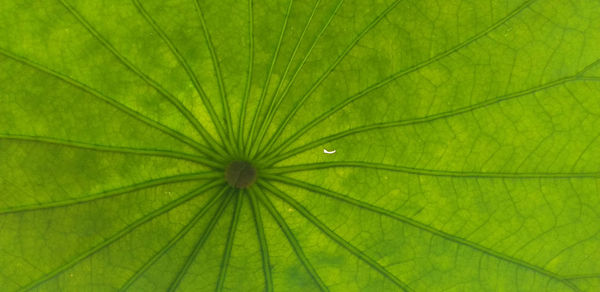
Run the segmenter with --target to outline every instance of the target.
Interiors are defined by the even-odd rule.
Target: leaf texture
[[[600,285],[600,5],[597,1],[521,0],[471,1],[358,0],[138,1],[10,1],[0,2],[0,285],[3,291],[599,291]],[[246,161],[257,169],[256,182],[249,186],[230,185],[224,174],[234,161]]]

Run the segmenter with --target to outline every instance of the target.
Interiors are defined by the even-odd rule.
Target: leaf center
[[[253,165],[248,162],[244,161],[232,161],[227,167],[225,171],[225,177],[229,185],[236,188],[246,188],[252,185],[256,181],[257,175],[257,170]]]

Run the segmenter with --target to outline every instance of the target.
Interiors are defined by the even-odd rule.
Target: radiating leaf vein
[[[370,266],[375,270],[391,281],[400,288],[405,291],[413,291],[408,285],[398,278],[375,260],[368,256],[362,251],[337,234],[323,223],[323,222],[313,215],[300,203],[271,184],[267,182],[261,184],[264,188],[268,190],[273,194],[278,197],[296,210],[312,224],[320,230],[327,236],[339,245],[348,251],[353,255]]]
[[[260,193],[257,192],[257,198],[265,207],[270,214],[275,220],[287,239],[296,255],[301,263],[314,281],[318,286],[321,291],[329,291],[326,284],[323,281],[304,253],[299,242],[281,215],[276,209],[270,200],[266,195],[262,189],[259,189]]]
[[[195,117],[177,98],[167,91],[159,84],[154,80],[144,73],[131,62],[116,50],[113,45],[108,42],[80,13],[75,10],[75,8],[63,0],[59,0],[76,19],[105,47],[121,62],[128,68],[169,101],[194,127],[201,135],[204,138],[209,142],[211,142],[209,134]],[[220,146],[209,143],[207,147],[224,155],[224,153]]]
[[[498,104],[505,101],[533,94],[559,86],[563,86],[569,83],[576,82],[600,82],[600,78],[594,77],[580,77],[576,75],[569,77],[561,78],[551,82],[528,89],[497,97],[463,107],[448,111],[427,116],[402,120],[378,123],[366,125],[343,131],[324,137],[315,140],[293,149],[287,152],[281,153],[297,139],[290,140],[275,151],[265,158],[268,162],[265,164],[271,165],[317,146],[346,137],[357,134],[376,130],[380,130],[388,128],[409,126],[432,122],[437,120],[450,118]]]
[[[225,193],[226,188],[223,188],[220,193],[215,195],[206,203],[202,207],[190,221],[174,236],[169,240],[169,242],[153,255],[149,260],[145,262],[143,266],[139,267],[136,271],[121,287],[118,291],[126,291],[132,285],[152,266],[165,254],[181,239],[191,230],[213,205],[217,202],[219,198],[222,198],[224,191]]]
[[[62,265],[25,286],[21,287],[20,291],[27,291],[35,288],[88,258],[104,248],[112,244],[121,238],[130,233],[140,226],[150,221],[155,218],[160,216],[190,200],[196,196],[213,188],[223,183],[220,181],[214,181],[216,182],[209,183],[174,200],[151,212],[146,214],[127,226],[98,244],[94,246]]]
[[[134,4],[142,16],[143,16],[153,29],[167,45],[172,53],[177,59],[181,66],[183,67],[191,81],[196,91],[200,97],[211,118],[216,129],[219,130],[220,125],[217,125],[220,121],[211,103],[201,85],[199,82],[195,73],[185,58],[181,54],[177,48],[166,34],[148,13],[143,6],[138,0],[132,0]],[[228,145],[220,145],[214,139],[200,124],[199,127],[199,131],[202,136],[209,145],[218,145],[219,148],[224,148]],[[224,137],[220,136],[223,141]],[[195,123],[199,123],[197,119]],[[223,135],[225,133],[219,133]]]
[[[231,192],[228,187],[223,189],[226,195],[222,199],[221,204],[218,209],[213,216],[196,242],[190,254],[188,255],[184,264],[178,272],[175,278],[172,282],[168,290],[169,292],[176,291],[179,286],[186,275],[187,271],[194,262],[198,254],[201,250],[204,244],[209,237],[214,227],[218,221],[222,216],[226,207],[231,200],[232,196],[228,196]]]
[[[37,70],[48,74],[101,100],[135,119],[148,125],[174,138],[175,139],[192,147],[204,155],[218,159],[206,146],[200,144],[194,140],[179,132],[147,117],[112,98],[105,95],[89,86],[60,73],[33,62],[23,57],[18,56],[4,49],[0,48],[0,53],[12,59]]]
[[[288,185],[293,186],[337,200],[348,204],[398,221],[418,229],[447,240],[456,244],[476,250],[487,255],[537,273],[562,283],[575,291],[580,290],[564,277],[556,273],[534,265],[525,261],[502,253],[463,238],[445,232],[410,218],[402,215],[353,198],[347,195],[323,188],[313,184],[287,177],[276,175],[267,175],[268,178]]]
[[[222,164],[217,163],[213,160],[202,157],[197,155],[184,153],[170,150],[150,149],[101,145],[68,140],[51,137],[5,134],[0,134],[0,139],[10,140],[15,141],[34,142],[88,150],[103,152],[124,153],[138,155],[162,157],[184,160],[194,162],[217,169],[223,169]]]

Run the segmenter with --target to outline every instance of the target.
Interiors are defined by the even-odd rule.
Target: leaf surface
[[[582,0],[448,1],[268,0],[58,1],[3,1],[0,5],[0,288],[9,291],[440,291],[598,291],[600,281],[600,3]],[[229,184],[224,174],[234,161],[248,161],[257,171],[256,182],[247,188]],[[238,176],[232,181],[254,181]],[[238,170],[237,176],[254,174]]]

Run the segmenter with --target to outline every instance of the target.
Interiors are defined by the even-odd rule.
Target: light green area
[[[461,291],[600,291],[600,2],[587,0],[447,0],[335,0],[163,1],[71,0],[28,1],[0,0],[0,291]],[[225,180],[224,167],[235,160],[249,161],[259,170],[257,182],[245,189],[232,188]]]

